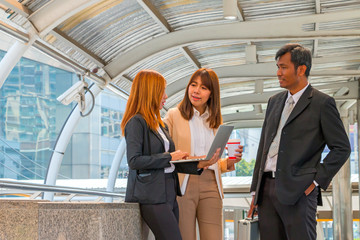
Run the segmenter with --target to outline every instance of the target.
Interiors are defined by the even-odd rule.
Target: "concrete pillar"
[[[340,240],[344,240],[353,239],[353,229],[352,206],[352,193],[351,182],[350,161],[348,160],[336,175],[332,181],[333,201],[333,233],[334,239]],[[348,109],[340,109],[340,113],[347,135],[349,132]]]
[[[357,139],[358,139],[357,144],[357,148],[358,166],[358,181],[359,185],[357,186],[360,186],[360,102],[358,98],[357,103]],[[360,227],[358,224],[358,231],[360,231]],[[360,212],[359,210],[359,214],[358,218],[360,219]],[[360,196],[359,199],[359,207],[360,205]],[[359,90],[360,92],[360,89]]]

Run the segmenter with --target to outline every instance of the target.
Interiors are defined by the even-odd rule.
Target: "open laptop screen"
[[[227,143],[230,136],[234,127],[235,126],[221,125],[220,125],[210,148],[205,158],[198,158],[186,159],[171,161],[170,162],[174,163],[191,162],[205,160],[210,160],[218,148],[220,148],[220,151],[219,156],[221,156]]]

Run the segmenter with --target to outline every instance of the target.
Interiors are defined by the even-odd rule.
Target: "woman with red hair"
[[[142,70],[136,76],[133,82],[126,108],[121,125],[123,134],[125,136],[127,147],[127,159],[129,167],[129,173],[127,185],[125,202],[138,202],[140,206],[141,215],[154,234],[157,239],[170,240],[177,240],[182,238],[178,226],[179,211],[176,196],[181,195],[178,177],[178,172],[200,175],[203,168],[215,163],[218,159],[219,150],[210,161],[182,163],[173,164],[170,161],[185,159],[189,154],[179,150],[175,152],[175,146],[167,131],[167,127],[160,118],[160,111],[165,103],[167,96],[165,92],[166,82],[163,76],[158,72],[151,70]]]

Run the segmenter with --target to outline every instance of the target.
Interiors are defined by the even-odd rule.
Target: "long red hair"
[[[157,130],[159,126],[159,124],[164,127],[164,124],[161,119],[160,112],[160,106],[162,97],[165,91],[166,81],[164,77],[159,73],[153,70],[141,70],[136,76],[133,81],[129,97],[121,124],[122,133],[124,136],[125,127],[128,122],[133,116],[137,114],[141,114],[145,120],[150,129]]]

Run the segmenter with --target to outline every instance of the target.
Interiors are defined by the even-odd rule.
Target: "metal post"
[[[107,187],[107,192],[113,192],[114,190],[115,183],[117,178],[117,174],[121,163],[121,161],[125,152],[126,147],[126,143],[125,138],[122,138],[115,155],[113,159],[109,174],[108,178]],[[109,203],[113,202],[113,198],[111,197],[106,197],[105,200],[105,202]]]
[[[80,110],[78,104],[73,111],[72,111],[63,128],[56,143],[52,157],[51,157],[45,180],[45,184],[50,185],[56,185],[56,181],[60,168],[64,154],[73,132],[78,123],[80,119]],[[91,90],[95,97],[100,93],[102,89],[98,85],[94,84],[91,88]],[[44,192],[44,199],[52,201],[55,193],[48,192]],[[89,91],[86,95],[86,105],[90,104],[91,100],[91,95],[90,97]]]
[[[322,225],[323,225],[322,222],[317,222],[316,231],[317,229],[317,236],[316,240],[325,240],[324,235],[324,231]]]
[[[358,186],[360,186],[360,102],[358,98],[357,103],[357,137],[358,141],[357,142],[357,150],[358,168]],[[360,191],[358,187],[359,205],[360,207]],[[359,210],[359,214],[358,218],[360,219],[360,212]],[[360,230],[360,226],[358,224],[358,230]],[[359,79],[360,81],[360,78]],[[360,89],[359,90],[360,92]]]
[[[350,167],[350,161],[348,160],[336,175],[332,181],[333,207],[333,233],[334,239],[340,240],[344,240],[353,239],[353,229],[352,208],[352,204],[351,199],[352,195]],[[349,133],[348,109],[340,109],[340,113],[346,132]]]
[[[33,43],[35,39],[34,37],[31,37],[28,43],[24,43],[17,41],[11,46],[0,63],[0,90],[6,79],[12,70],[26,51]]]

